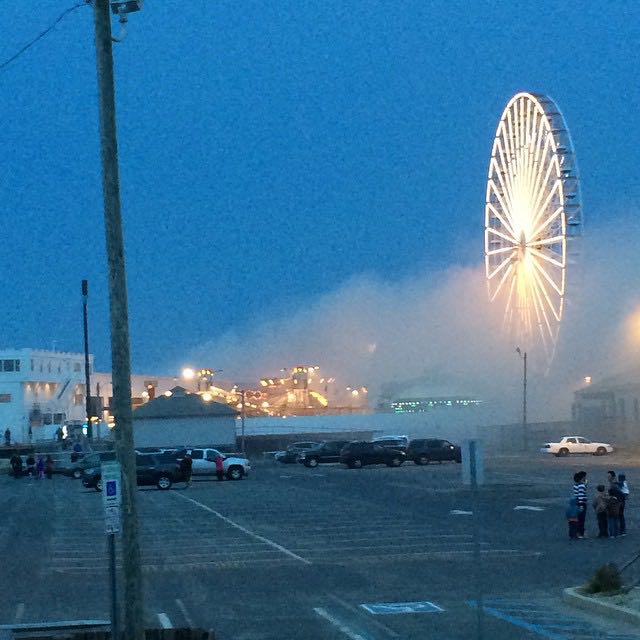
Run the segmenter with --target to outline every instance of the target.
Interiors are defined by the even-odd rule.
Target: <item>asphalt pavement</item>
[[[196,626],[214,629],[221,640],[320,639],[324,640],[461,639],[484,637],[493,639],[622,640],[640,637],[639,631],[576,611],[561,601],[562,588],[584,583],[600,565],[611,561],[622,564],[637,551],[639,520],[632,496],[628,510],[629,536],[615,540],[595,540],[596,520],[590,512],[586,526],[592,537],[570,542],[563,514],[575,470],[583,468],[589,473],[590,489],[605,479],[608,468],[626,472],[632,490],[640,484],[640,463],[621,455],[559,459],[535,455],[487,459],[486,482],[475,497],[461,481],[461,466],[449,463],[420,467],[408,462],[400,468],[372,467],[352,471],[335,464],[308,469],[300,465],[280,465],[272,461],[254,461],[252,477],[238,482],[197,479],[189,489],[180,484],[165,492],[141,487],[138,494],[147,626]],[[5,477],[0,477],[0,548],[5,549],[0,586],[0,624],[56,620],[109,619],[106,537],[100,494],[60,475],[49,482]]]

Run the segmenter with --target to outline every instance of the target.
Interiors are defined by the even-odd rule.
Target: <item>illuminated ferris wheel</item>
[[[485,216],[485,269],[490,300],[504,308],[504,323],[516,345],[528,349],[541,348],[548,365],[552,360],[563,314],[567,287],[567,268],[578,252],[577,241],[582,234],[582,211],[577,166],[571,138],[562,115],[553,101],[544,95],[518,92],[508,103],[499,122],[492,150],[487,182]]]

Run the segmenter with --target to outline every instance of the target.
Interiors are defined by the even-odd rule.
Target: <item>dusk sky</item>
[[[631,306],[629,281],[638,274],[637,261],[615,263],[623,240],[629,245],[640,198],[638,43],[640,39],[640,9],[633,3],[429,1],[395,2],[147,0],[141,13],[131,15],[127,39],[114,47],[133,371],[174,374],[185,363],[222,369],[243,379],[300,362],[338,367],[340,350],[355,346],[354,327],[365,328],[364,351],[403,352],[385,345],[383,324],[371,328],[370,318],[394,328],[394,344],[401,342],[407,312],[417,327],[440,307],[456,317],[455,282],[471,282],[482,264],[484,203],[488,163],[498,118],[512,94],[524,90],[549,94],[562,110],[571,131],[580,168],[585,217],[593,264],[611,259],[618,275],[603,283],[611,301],[626,301],[609,319],[618,327]],[[78,9],[0,74],[2,126],[2,210],[5,232],[2,346],[82,351],[81,278],[89,278],[91,346],[98,371],[111,368],[92,12],[88,6]],[[6,59],[56,19],[74,1],[47,0],[31,3],[2,1],[3,34],[0,59]],[[373,367],[385,366],[383,360],[345,374],[367,385]],[[454,341],[487,342],[476,326],[458,332]],[[414,343],[403,351],[421,354],[422,345]],[[431,341],[445,341],[435,327]]]

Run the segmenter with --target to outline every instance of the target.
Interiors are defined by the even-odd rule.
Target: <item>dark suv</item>
[[[312,468],[321,463],[335,463],[340,462],[340,453],[343,448],[349,441],[340,440],[338,441],[330,441],[322,442],[312,449],[299,453],[298,462],[302,463],[306,466]]]
[[[454,461],[461,464],[461,448],[457,445],[455,445],[446,440],[440,439],[415,439],[410,442],[407,451],[407,458],[414,461],[418,465],[425,465],[432,461]]]
[[[346,445],[342,450],[340,454],[340,462],[344,463],[350,468],[361,468],[362,466],[374,464],[385,464],[391,467],[397,467],[401,465],[406,458],[406,454],[402,451],[396,449],[388,448],[374,442],[355,441]]]
[[[136,454],[136,478],[138,486],[157,486],[158,490],[169,490],[174,482],[184,481],[184,476],[179,465],[175,460],[165,457],[157,456],[146,454]],[[89,488],[93,488],[97,491],[102,491],[101,467],[86,469],[82,475],[82,482],[85,487]]]

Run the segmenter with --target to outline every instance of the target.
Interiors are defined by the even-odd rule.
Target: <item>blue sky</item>
[[[322,356],[322,344],[305,353],[303,339],[293,352],[277,327],[349,289],[347,284],[362,277],[392,290],[417,277],[426,291],[436,289],[450,270],[481,265],[484,196],[488,161],[497,122],[509,98],[520,89],[546,93],[559,103],[572,133],[580,167],[587,228],[605,230],[603,244],[625,234],[640,194],[638,159],[640,89],[637,73],[640,9],[632,3],[518,2],[363,2],[147,0],[143,11],[130,17],[128,38],[115,48],[121,174],[134,371],[169,373],[200,356],[202,366],[233,368],[246,336],[253,337],[234,375],[253,374],[251,359],[263,345],[273,355],[259,367]],[[100,370],[110,368],[107,288],[99,156],[92,11],[82,6],[1,74],[2,214],[5,221],[3,345],[82,350],[80,279],[90,279],[91,347]],[[24,4],[1,0],[5,28],[0,55],[3,60],[52,22],[71,1],[43,0],[26,10]],[[424,294],[411,285],[402,301],[409,306]]]

